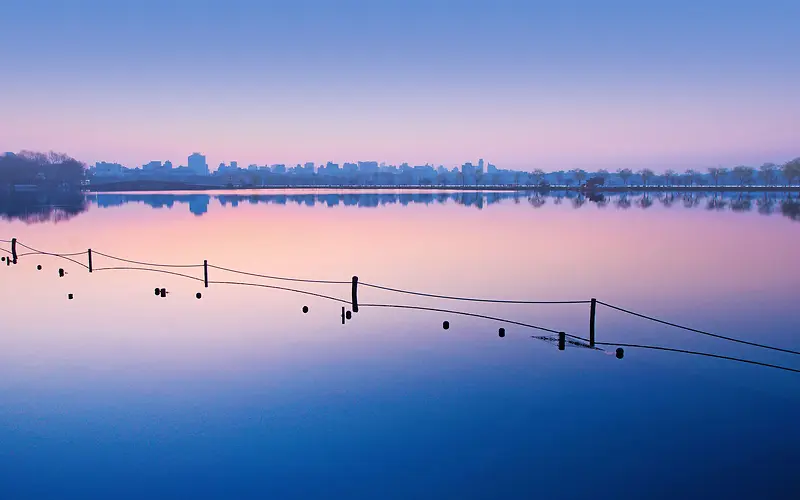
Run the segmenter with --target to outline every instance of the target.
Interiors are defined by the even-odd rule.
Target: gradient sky
[[[90,163],[103,159],[135,166],[156,158],[183,165],[191,151],[205,152],[213,169],[221,160],[250,164],[369,160],[454,165],[483,158],[504,168],[698,167],[785,161],[800,154],[800,41],[796,27],[800,6],[798,1],[498,1],[262,1],[76,1],[5,0],[0,8],[0,151],[58,150]]]

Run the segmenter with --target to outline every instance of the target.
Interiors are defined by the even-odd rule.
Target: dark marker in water
[[[73,294],[71,293],[68,294],[68,299],[71,300],[73,299]]]
[[[308,313],[309,309],[308,306],[303,306],[302,311],[304,313]]]
[[[505,338],[505,329],[501,327],[498,332],[499,337],[503,338],[504,336]]]
[[[156,287],[155,290],[155,294],[156,296],[160,296],[160,288]]]
[[[196,293],[196,298],[199,299],[203,298],[202,297],[202,294],[199,292]]]
[[[347,310],[345,316],[347,320],[350,320],[352,317],[352,312],[349,310]]]
[[[442,325],[442,326],[444,330],[448,330],[450,326],[449,321],[444,321]]]
[[[37,265],[37,270],[42,270],[42,266],[41,265]]]
[[[65,273],[64,269],[60,267],[58,271],[59,277],[64,277]]]
[[[623,359],[624,355],[624,349],[622,348],[617,348],[616,351],[616,355],[617,359]]]

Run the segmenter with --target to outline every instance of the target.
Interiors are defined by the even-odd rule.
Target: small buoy
[[[58,271],[59,277],[64,277],[65,273],[64,269],[60,267]]]
[[[302,311],[305,315],[306,312],[307,314],[309,310],[308,306],[303,306]]]
[[[71,300],[73,299],[73,294],[71,293],[68,294],[68,299]]]
[[[199,299],[203,298],[202,297],[202,294],[199,292],[196,293],[196,298]]]
[[[616,358],[619,359],[623,359],[624,355],[624,349],[622,348],[617,348],[616,351]]]
[[[345,315],[346,319],[349,320],[352,318],[352,312],[348,310]]]
[[[160,291],[160,296],[162,297],[166,297],[167,292],[165,288],[161,288]]]
[[[0,260],[4,262],[6,259],[6,258],[4,255],[1,259],[0,257]]]
[[[449,321],[444,321],[442,325],[442,326],[444,330],[448,330],[450,326]]]
[[[155,294],[156,296],[160,296],[160,288],[155,288]]]
[[[42,270],[42,266],[41,265],[37,265],[37,270]]]
[[[503,328],[499,328],[498,334],[501,338],[505,337],[505,329]]]

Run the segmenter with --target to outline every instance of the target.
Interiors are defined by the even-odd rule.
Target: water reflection
[[[66,192],[52,193],[16,193],[0,199],[0,217],[6,220],[20,220],[27,223],[56,222],[69,219],[85,211],[92,205],[102,208],[118,207],[129,203],[144,204],[156,209],[172,209],[179,205],[187,205],[190,213],[200,216],[208,212],[210,204],[215,201],[224,207],[236,207],[240,204],[295,204],[311,207],[322,205],[327,207],[348,206],[371,208],[394,204],[441,204],[452,203],[481,210],[504,201],[512,201],[515,205],[525,201],[535,210],[548,204],[561,205],[567,199],[572,209],[580,209],[588,205],[604,208],[611,206],[620,210],[627,210],[634,207],[645,210],[653,207],[656,202],[668,210],[678,205],[687,208],[703,207],[710,211],[752,212],[755,206],[757,213],[764,215],[780,214],[792,220],[800,220],[800,197],[791,193],[768,192],[730,193],[708,192],[675,192],[645,193],[629,192],[610,195],[599,193],[586,195],[572,191],[530,192],[519,191],[483,192],[442,191],[378,192],[321,192],[295,191],[265,194],[252,192],[242,194],[229,192],[206,194],[146,193],[126,194],[86,194]]]

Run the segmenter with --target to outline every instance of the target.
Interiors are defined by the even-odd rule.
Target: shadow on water
[[[214,200],[224,207],[236,207],[242,204],[263,204],[317,206],[333,207],[340,206],[371,208],[387,205],[434,204],[451,203],[480,210],[503,201],[510,201],[517,205],[525,201],[535,210],[549,204],[562,205],[566,199],[574,210],[593,205],[600,208],[612,207],[621,210],[636,208],[646,210],[658,203],[664,208],[682,207],[687,209],[701,207],[711,211],[729,211],[740,213],[756,212],[763,215],[780,214],[794,221],[800,221],[800,199],[790,193],[767,192],[757,193],[676,192],[646,193],[629,192],[612,195],[597,193],[584,194],[572,191],[527,192],[523,191],[481,192],[477,191],[401,192],[322,192],[300,192],[289,193],[253,194],[185,194],[163,193],[109,194],[90,194],[75,192],[31,192],[11,193],[0,198],[0,216],[5,220],[20,220],[26,223],[55,222],[67,220],[85,211],[93,204],[101,208],[117,207],[130,203],[144,204],[156,209],[171,209],[178,205],[188,205],[189,211],[199,217],[206,213]]]

